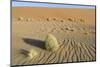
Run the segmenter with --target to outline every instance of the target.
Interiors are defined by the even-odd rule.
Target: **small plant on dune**
[[[18,17],[18,21],[23,20],[25,18],[21,17]]]
[[[70,18],[68,18],[69,21],[74,21]]]
[[[61,20],[61,22],[64,22],[64,20]]]
[[[86,22],[82,19],[80,19],[81,22]]]
[[[58,19],[54,18],[52,19],[55,21]]]
[[[50,19],[48,18],[45,20],[50,21]]]
[[[32,19],[31,18],[27,18],[26,21],[31,21]]]
[[[45,48],[50,51],[56,51],[59,47],[56,37],[51,34],[48,34],[45,40]]]
[[[32,58],[38,55],[38,52],[36,50],[32,49],[31,49],[28,54],[29,57]]]

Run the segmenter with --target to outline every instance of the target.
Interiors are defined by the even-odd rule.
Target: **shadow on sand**
[[[45,42],[41,40],[39,40],[28,38],[23,38],[24,42],[32,46],[34,46],[40,48],[45,49]]]

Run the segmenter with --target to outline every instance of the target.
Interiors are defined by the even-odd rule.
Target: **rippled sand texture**
[[[55,63],[72,62],[89,61],[95,61],[96,59],[96,52],[95,35],[95,9],[85,9],[65,8],[67,9],[61,8],[47,8],[23,7],[13,7],[12,10],[12,65],[19,65],[36,64],[40,64]],[[47,51],[44,46],[45,45],[44,42],[45,38],[48,33],[52,34],[53,35],[57,38],[58,44],[59,42],[60,47],[57,51],[53,52]],[[35,49],[38,53],[38,55],[30,59],[30,58],[25,56],[22,52],[26,52],[26,50],[30,50],[31,49]]]

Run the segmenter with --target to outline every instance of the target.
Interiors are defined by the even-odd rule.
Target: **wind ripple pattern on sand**
[[[24,23],[26,22],[21,23],[17,21],[15,24],[14,22],[15,30],[16,28],[16,26],[20,26],[16,29],[21,29],[17,31],[15,31],[15,33],[19,33],[19,37],[21,40],[21,36],[25,36],[29,35],[33,37],[39,39],[39,37],[42,41],[44,39],[46,34],[50,33],[54,35],[57,39],[60,45],[60,47],[57,51],[53,52],[50,52],[46,50],[42,50],[41,48],[38,48],[39,52],[39,55],[31,59],[27,58],[26,58],[22,55],[21,54],[17,54],[16,52],[14,53],[16,57],[12,58],[14,59],[13,62],[14,65],[19,65],[23,64],[21,65],[34,64],[41,64],[54,63],[58,63],[73,62],[90,61],[95,61],[96,59],[96,53],[95,38],[95,34],[90,33],[89,31],[92,30],[92,29],[85,26],[80,23],[79,24],[75,22],[71,22],[67,21],[64,20],[63,22],[57,21],[50,21],[52,22],[48,21],[45,22],[41,21],[42,22],[38,21],[34,22],[33,21],[29,23],[29,22]],[[24,27],[21,26],[25,26],[30,27],[24,30]],[[15,26],[16,23],[20,23],[18,24]],[[32,47],[34,47],[33,45]],[[30,33],[27,33],[28,32]]]

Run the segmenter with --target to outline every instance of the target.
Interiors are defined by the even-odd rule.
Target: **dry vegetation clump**
[[[22,17],[18,17],[18,21],[24,20],[24,18]]]
[[[70,18],[68,18],[69,21],[74,21]]]
[[[80,19],[81,22],[86,22],[82,19]]]
[[[61,22],[64,22],[64,20],[61,20]]]
[[[38,55],[38,53],[35,49],[31,49],[28,54],[29,57],[32,58]]]
[[[70,31],[74,31],[72,28]]]
[[[45,40],[45,48],[50,51],[56,51],[59,47],[56,37],[51,34],[48,34]]]
[[[28,22],[32,20],[31,18],[27,18],[26,21]]]
[[[48,18],[45,20],[50,21],[50,19]]]
[[[65,30],[69,30],[69,28],[65,28]]]
[[[58,19],[54,18],[52,19],[55,21]]]

